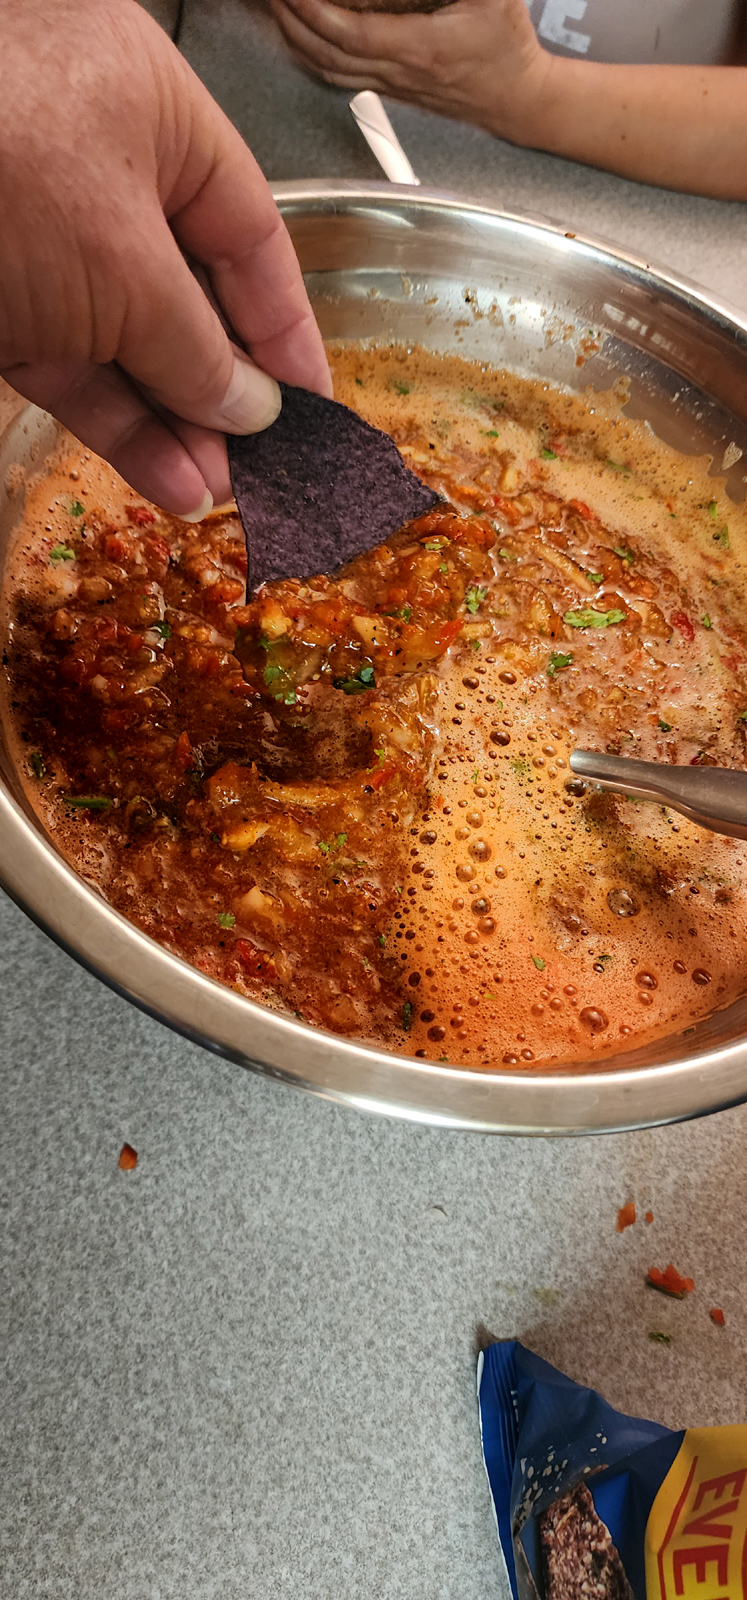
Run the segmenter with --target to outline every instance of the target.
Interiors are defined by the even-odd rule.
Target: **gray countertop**
[[[112,995],[49,943],[10,903],[0,903],[2,1109],[0,1113],[3,1281],[0,1320],[5,1379],[0,1437],[0,1592],[11,1600],[426,1600],[505,1600],[480,1452],[474,1393],[475,1352],[482,1330],[522,1339],[621,1406],[678,1426],[747,1419],[745,1109],[682,1127],[593,1141],[498,1141],[370,1119],[250,1076],[177,1038]],[[391,115],[422,179],[598,231],[689,275],[747,309],[746,208],[653,191],[535,153],[513,150],[469,129],[397,106]],[[235,0],[188,0],[183,49],[240,126],[270,177],[376,174],[340,94],[304,79],[285,59],[268,18]],[[697,1282],[689,1303],[668,1302],[644,1288],[645,1267],[672,1259]],[[616,1235],[616,1209],[631,1197],[656,1220]],[[140,1152],[136,1172],[120,1173],[116,1162],[124,1139]],[[724,1307],[725,1330],[708,1321],[711,1305]],[[648,1341],[654,1329],[673,1333],[668,1348]]]

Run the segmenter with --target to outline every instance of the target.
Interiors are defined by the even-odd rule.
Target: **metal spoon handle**
[[[396,135],[379,96],[371,91],[362,91],[350,101],[350,109],[364,137],[390,182],[420,186],[419,181]]]
[[[716,767],[670,766],[584,750],[574,750],[570,758],[570,767],[574,774],[602,788],[623,793],[636,799],[653,801],[670,807],[700,826],[714,832],[747,839],[747,772]]]

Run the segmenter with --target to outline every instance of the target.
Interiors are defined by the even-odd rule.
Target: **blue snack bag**
[[[495,1343],[479,1355],[478,1386],[483,1453],[513,1600],[747,1600],[747,1426],[673,1431],[657,1423],[618,1413],[593,1390],[580,1386],[517,1342]]]

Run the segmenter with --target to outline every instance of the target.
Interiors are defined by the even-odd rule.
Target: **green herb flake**
[[[546,675],[550,678],[554,678],[558,671],[562,670],[570,666],[573,661],[573,653],[552,652],[546,670]]]
[[[209,834],[210,842],[221,844],[221,835],[214,831]]]
[[[479,769],[474,769],[471,780],[474,785],[479,781],[480,775]]]
[[[713,536],[713,540],[723,549],[730,550],[730,540],[728,527],[725,523]]]
[[[548,448],[543,448],[540,453],[541,459],[550,460],[557,460],[558,457],[557,453]]]
[[[705,612],[701,618],[702,626],[709,631],[712,627],[712,622],[710,616]]]
[[[230,912],[221,912],[217,914],[216,920],[219,927],[225,930],[229,930],[234,927],[236,919],[234,914]]]
[[[490,429],[488,430],[483,430],[486,437],[495,439],[499,437],[499,431],[494,429]]]
[[[360,386],[364,386],[364,381],[360,377],[356,377],[355,380],[356,385]]]
[[[626,547],[619,546],[613,548],[616,555],[627,565],[632,565],[635,560],[635,555],[633,551]]]
[[[29,764],[34,776],[39,780],[43,779],[46,773],[46,767],[42,756],[40,752],[33,752],[30,757]]]
[[[622,474],[626,476],[630,476],[630,467],[625,463],[618,463],[608,458],[605,463],[608,468],[614,471]]]
[[[439,571],[444,575],[448,574],[449,568],[448,563],[442,560],[439,564]]]
[[[604,612],[600,612],[588,606],[577,610],[571,610],[565,613],[563,621],[569,626],[580,629],[591,628],[599,629],[618,624],[625,620],[627,613],[617,608]]]
[[[356,695],[376,687],[374,669],[373,665],[367,664],[360,668],[357,675],[346,678],[338,678],[333,680],[334,687],[348,695]]]
[[[69,547],[63,544],[59,544],[50,549],[50,559],[52,562],[69,561],[75,560],[75,551]]]
[[[410,385],[401,380],[395,378],[392,381],[392,387],[399,395],[404,396],[410,394]]]
[[[321,852],[326,855],[337,852],[345,846],[348,836],[346,832],[340,832],[330,841],[319,841],[318,847]]]
[[[488,592],[486,587],[480,586],[473,586],[467,590],[465,597],[465,605],[467,610],[474,615],[486,598]]]
[[[474,639],[470,641],[471,647],[474,652],[479,652],[482,647],[481,641],[478,639]]]
[[[73,499],[66,508],[69,514],[76,518],[82,517],[85,513],[85,508],[79,500]]]
[[[714,497],[708,504],[706,508],[708,513],[712,520],[716,520],[718,509],[718,502]]]
[[[586,575],[589,580],[598,587],[604,582],[604,574],[597,572],[587,571]]]
[[[378,937],[378,942],[381,947],[385,947],[386,943],[386,937],[382,932]]]
[[[111,808],[112,802],[110,798],[102,796],[72,796],[66,795],[63,800],[66,806],[78,809],[86,809],[94,811],[103,811]]]
[[[737,720],[742,720],[747,722],[747,708],[737,715]]]
[[[505,547],[501,547],[498,552],[499,559],[506,562],[513,562],[518,561],[519,557],[514,553],[510,551]]]
[[[158,621],[150,625],[150,631],[157,633],[161,639],[165,641],[172,637],[172,630],[170,624],[165,621]]]
[[[665,733],[672,731],[672,725],[660,718],[658,721],[658,726],[659,730]]]
[[[402,1007],[402,1027],[404,1031],[409,1032],[412,1026],[414,1011],[413,1005],[410,1001],[406,1001]]]
[[[654,1343],[664,1345],[670,1345],[672,1342],[672,1337],[670,1334],[657,1330],[648,1331],[648,1339]]]
[[[546,967],[546,963],[543,958],[532,954],[532,961],[538,971],[544,971]]]

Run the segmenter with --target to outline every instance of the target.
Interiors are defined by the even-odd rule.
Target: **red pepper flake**
[[[616,1226],[616,1232],[621,1233],[636,1222],[636,1208],[634,1202],[628,1202],[618,1210]]]
[[[653,1223],[654,1219],[654,1214],[651,1210],[647,1210],[644,1216],[644,1219],[647,1224]]]
[[[124,1143],[120,1153],[118,1165],[121,1171],[131,1171],[136,1168],[138,1160],[138,1155],[136,1151],[129,1143]]]
[[[656,1267],[649,1267],[646,1282],[652,1287],[675,1298],[684,1299],[686,1294],[693,1292],[695,1286],[693,1279],[681,1275],[670,1261],[664,1272]]]
[[[711,1320],[717,1325],[721,1327],[725,1327],[725,1316],[723,1310],[719,1308],[712,1308],[709,1313]]]
[[[690,641],[694,640],[694,627],[689,617],[683,612],[680,611],[672,613],[671,620],[673,626],[679,630],[685,640]]]

